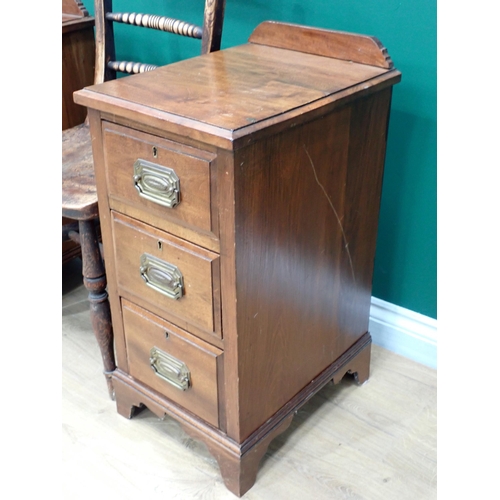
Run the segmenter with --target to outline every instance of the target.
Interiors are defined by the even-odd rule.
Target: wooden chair
[[[111,375],[115,367],[114,348],[110,309],[106,287],[106,274],[99,243],[98,204],[94,175],[91,142],[87,119],[83,124],[63,131],[62,136],[62,216],[75,222],[63,226],[63,241],[68,239],[81,245],[83,282],[89,294],[90,310],[93,329],[102,355],[104,370],[110,396],[114,398]],[[112,10],[112,0],[95,0],[96,54],[94,83],[99,83],[116,78],[117,71],[130,74],[154,70],[156,66],[147,63],[115,60],[115,47],[113,23],[121,23],[164,31],[201,40],[201,54],[209,53],[220,49],[225,4],[225,0],[205,0],[203,26],[199,26],[164,16],[116,12]]]

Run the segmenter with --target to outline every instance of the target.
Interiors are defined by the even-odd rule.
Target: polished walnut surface
[[[115,81],[91,90],[142,106],[154,107],[155,111],[174,114],[220,128],[233,131],[275,116],[346,89],[352,86],[388,72],[389,70],[277,48],[253,44],[249,44],[213,53],[207,57],[183,61],[163,67],[140,78],[129,78],[124,82]]]
[[[137,75],[122,81],[112,81],[97,87],[90,87],[76,96],[76,101],[104,111],[120,108],[127,117],[138,114],[147,116],[150,122],[174,132],[189,126],[191,136],[218,146],[230,148],[237,147],[239,138],[263,130],[270,133],[270,125],[292,119],[299,124],[303,114],[321,108],[338,105],[354,94],[358,97],[367,92],[373,86],[390,85],[399,81],[400,73],[392,68],[380,67],[254,43],[243,45],[165,66],[147,74]]]
[[[88,106],[118,366],[112,376],[119,413],[130,418],[143,404],[160,416],[167,414],[179,420],[188,433],[204,441],[218,461],[228,489],[241,496],[253,485],[259,462],[272,439],[288,427],[296,411],[330,380],[338,383],[347,372],[355,374],[360,384],[369,377],[371,339],[368,329],[372,278],[392,87],[401,77],[377,39],[266,22],[255,30],[248,44],[177,63],[151,72],[90,87],[75,94],[76,101]],[[185,342],[194,337],[190,351],[163,342],[158,332],[172,324]],[[162,381],[155,375],[156,349],[165,349],[175,360],[165,362]],[[271,26],[291,36],[289,48],[268,33]],[[182,379],[184,394],[172,397],[171,385]],[[345,42],[329,52],[323,38]],[[191,373],[206,373],[203,383]],[[146,174],[138,173],[137,166],[146,166]],[[364,51],[356,51],[356,39]]]

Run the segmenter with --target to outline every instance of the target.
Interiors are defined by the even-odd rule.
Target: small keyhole
[[[162,250],[162,243],[163,242],[159,241],[157,242],[157,246],[159,250]]]
[[[169,339],[169,334],[166,330],[165,332],[165,338],[168,339]]]
[[[152,149],[153,157],[156,158],[157,158],[158,154],[157,147],[153,146]]]

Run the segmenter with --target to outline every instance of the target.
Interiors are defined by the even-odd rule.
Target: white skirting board
[[[430,367],[437,368],[437,320],[374,297],[372,297],[370,315],[369,328],[373,343],[384,348]]]

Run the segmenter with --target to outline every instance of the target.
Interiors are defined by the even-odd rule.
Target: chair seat
[[[98,207],[93,164],[91,140],[89,127],[85,123],[66,130],[62,131],[62,216],[77,220],[88,220],[98,216]]]

